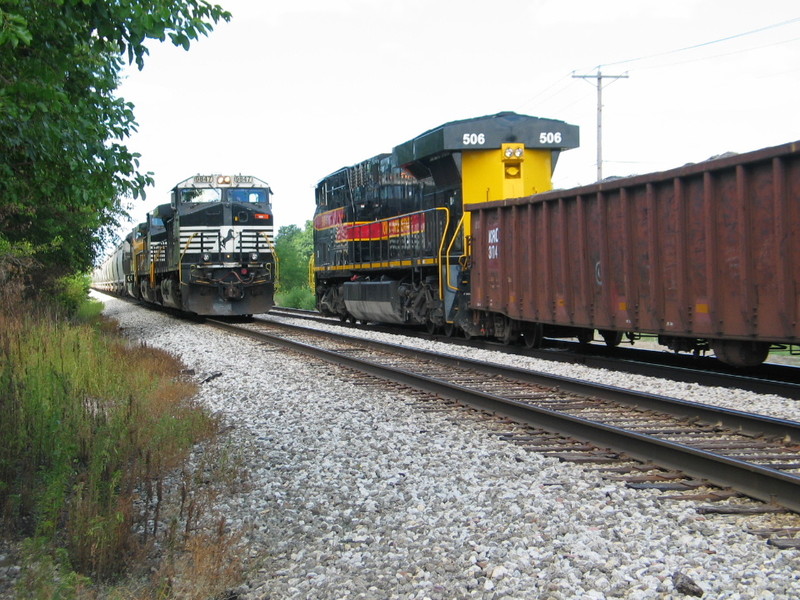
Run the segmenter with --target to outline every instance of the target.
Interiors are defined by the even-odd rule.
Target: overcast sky
[[[603,176],[646,173],[675,167],[729,151],[744,152],[800,139],[800,4],[795,0],[673,0],[669,2],[622,0],[216,0],[234,16],[187,50],[153,43],[143,71],[126,70],[119,94],[134,105],[140,131],[126,143],[142,155],[141,169],[154,172],[156,183],[144,201],[135,201],[131,212],[136,223],[157,204],[167,202],[169,190],[179,181],[197,173],[240,173],[258,176],[271,184],[276,225],[303,224],[314,215],[314,185],[329,173],[383,152],[445,122],[507,111],[566,121],[581,128],[581,147],[562,154],[553,179],[558,188],[592,183],[596,177],[597,88],[595,79],[578,79],[572,75],[628,75],[627,79],[603,79]]]

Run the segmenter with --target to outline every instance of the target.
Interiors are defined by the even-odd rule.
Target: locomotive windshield
[[[238,189],[227,189],[227,200],[232,202],[247,203],[268,203],[268,195],[267,190],[255,188],[240,188]]]
[[[224,201],[228,202],[249,203],[253,204],[258,203],[268,204],[269,190],[262,188],[181,188],[179,192],[181,202],[204,203],[214,203]]]
[[[199,203],[204,202],[220,202],[222,195],[222,189],[218,188],[185,188],[179,189],[180,201],[183,202],[195,202]]]

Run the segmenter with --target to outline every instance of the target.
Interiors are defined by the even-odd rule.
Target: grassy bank
[[[116,327],[97,318],[101,306],[82,306],[83,317],[67,319],[48,311],[0,312],[0,516],[5,540],[23,541],[25,567],[17,587],[21,597],[42,598],[91,597],[99,582],[117,581],[131,574],[159,536],[171,550],[180,553],[198,542],[189,524],[161,532],[158,524],[166,519],[164,482],[184,460],[195,443],[212,438],[219,424],[192,401],[197,387],[181,374],[182,365],[167,354],[142,344],[131,344],[116,334]],[[137,594],[118,593],[115,597],[172,597],[176,553],[171,554],[166,565],[151,567],[160,576],[146,584]],[[191,476],[185,476],[180,493],[184,502],[191,493]],[[203,544],[205,554],[214,552],[215,543]]]

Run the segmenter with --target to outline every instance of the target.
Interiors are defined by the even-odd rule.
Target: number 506
[[[465,145],[481,145],[485,144],[485,133],[464,133],[462,143]]]
[[[541,132],[539,142],[542,144],[548,144],[561,143],[562,139],[561,132]]]

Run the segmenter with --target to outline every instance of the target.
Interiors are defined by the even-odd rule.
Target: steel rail
[[[504,345],[494,341],[480,339],[446,338],[434,334],[433,338],[448,344],[478,348],[562,363],[573,363],[593,368],[600,368],[676,381],[738,389],[764,394],[773,394],[792,399],[800,399],[800,384],[797,380],[800,369],[771,363],[762,365],[759,370],[766,371],[767,376],[754,377],[744,372],[723,366],[711,358],[694,358],[684,355],[632,347],[609,348],[599,345],[591,345],[583,347],[576,343],[560,341],[565,348],[561,350],[552,348],[530,349],[520,345]],[[321,316],[318,312],[276,307],[269,312],[274,316],[314,320],[340,325],[335,319]],[[369,330],[380,331],[430,340],[432,335],[413,330],[398,331],[388,326],[371,326]],[[350,330],[352,326],[341,324],[345,330]]]
[[[457,367],[468,367],[488,374],[515,378],[525,382],[559,389],[565,392],[611,400],[624,404],[657,411],[679,417],[699,419],[707,423],[720,425],[738,432],[784,438],[788,440],[800,442],[800,423],[793,421],[748,413],[732,409],[696,403],[650,393],[635,391],[608,385],[505,365],[496,364],[399,345],[385,343],[326,331],[312,330],[314,335],[323,336],[329,339],[351,339],[376,350],[390,351]],[[309,328],[285,323],[272,324],[300,332],[309,332]]]
[[[239,327],[215,320],[206,320],[213,326],[321,359],[327,362],[352,368],[358,371],[445,397],[530,425],[549,430],[624,452],[635,458],[678,470],[721,487],[730,487],[750,497],[779,505],[800,513],[800,477],[763,466],[597,422],[464,387],[431,377],[376,363],[267,333]],[[621,389],[567,378],[511,369],[533,382],[571,393],[617,400],[627,397],[630,402],[637,393]],[[693,407],[692,403],[646,394],[654,410],[665,411],[663,406],[655,407],[656,402],[671,401],[687,410]],[[433,360],[443,359],[440,355],[406,347],[390,346],[392,351],[422,355]],[[761,416],[757,423],[776,427],[780,424],[791,427],[797,432],[800,424]],[[486,368],[486,364],[458,357],[446,356],[444,360],[463,366]],[[730,416],[734,423],[744,421],[745,413]],[[739,412],[705,407],[711,410],[710,414]],[[365,340],[353,339],[373,347],[381,344]],[[493,369],[509,369],[492,365]],[[312,331],[314,335],[327,333]],[[343,337],[331,333],[334,338]],[[752,431],[752,425],[745,430]]]

